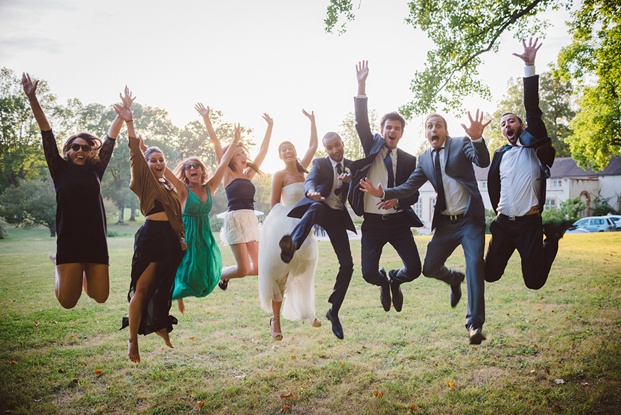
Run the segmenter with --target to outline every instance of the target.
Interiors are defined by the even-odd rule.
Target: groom
[[[356,231],[346,207],[346,201],[349,188],[350,177],[347,173],[352,161],[344,158],[343,143],[339,135],[333,132],[329,132],[323,137],[322,142],[328,157],[313,160],[311,172],[307,175],[304,185],[305,198],[298,203],[291,211],[288,216],[302,219],[294,229],[291,235],[284,235],[280,242],[281,258],[285,263],[289,263],[297,250],[304,242],[315,224],[326,230],[339,261],[339,269],[332,294],[328,300],[332,305],[325,316],[332,323],[332,331],[339,340],[344,338],[343,330],[338,315],[342,303],[350,283],[353,272],[353,263],[347,230]]]

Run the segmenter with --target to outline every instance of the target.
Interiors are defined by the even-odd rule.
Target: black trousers
[[[332,314],[337,315],[343,301],[351,280],[353,272],[353,260],[346,228],[343,219],[343,215],[347,213],[340,210],[336,210],[331,208],[325,204],[320,202],[311,204],[302,217],[300,222],[294,229],[291,235],[294,243],[300,248],[311,231],[313,226],[317,224],[325,230],[330,240],[339,262],[339,269],[333,291],[328,301],[332,304]]]
[[[389,242],[399,254],[404,266],[391,276],[394,282],[400,284],[413,281],[421,274],[421,260],[410,228],[403,224],[406,219],[403,214],[398,214],[387,215],[384,220],[381,215],[371,215],[365,214],[365,219],[362,225],[361,252],[362,277],[370,284],[382,286],[388,283],[388,279],[379,273],[379,263],[383,248]]]
[[[522,274],[526,286],[531,289],[539,289],[545,285],[553,262],[558,251],[558,240],[553,238],[543,241],[543,233],[542,220],[540,214],[533,214],[512,220],[501,214],[491,224],[490,229],[492,236],[489,245],[485,263],[485,281],[492,282],[499,280],[504,273],[507,263],[513,252],[517,249],[521,257]]]

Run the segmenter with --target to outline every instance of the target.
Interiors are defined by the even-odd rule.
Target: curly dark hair
[[[91,166],[97,165],[100,161],[98,154],[100,149],[102,145],[102,141],[97,137],[93,135],[86,132],[80,132],[69,137],[64,144],[62,148],[62,156],[65,160],[69,160],[67,153],[76,139],[80,138],[88,142],[91,147],[91,151],[87,155],[85,160],[85,164]]]

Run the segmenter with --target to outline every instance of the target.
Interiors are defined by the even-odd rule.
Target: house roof
[[[595,177],[619,175],[621,176],[621,157],[617,157],[613,156],[605,169],[599,172],[595,172],[590,169],[585,170],[578,166],[575,160],[569,157],[564,157],[556,158],[551,169],[551,178],[582,177]],[[474,165],[475,175],[477,180],[487,181],[489,167],[483,168]]]
[[[615,157],[613,156],[604,170],[599,172],[595,172],[590,169],[585,170],[578,166],[575,160],[569,157],[556,158],[551,170],[551,178],[572,177],[587,177],[602,176],[621,175],[621,157]]]

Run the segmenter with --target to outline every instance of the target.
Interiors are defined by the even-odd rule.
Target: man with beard
[[[351,178],[348,173],[352,162],[344,157],[344,149],[342,139],[337,133],[329,132],[323,137],[322,142],[328,157],[313,159],[312,168],[305,180],[304,185],[305,198],[300,201],[287,216],[301,219],[290,235],[284,235],[279,243],[281,250],[281,259],[286,263],[290,263],[295,253],[302,245],[315,224],[321,226],[327,233],[339,261],[339,269],[333,291],[328,301],[332,305],[325,317],[331,322],[334,335],[340,339],[345,338],[338,314],[350,283],[353,272],[353,261],[347,231],[356,232],[355,228],[346,206],[347,196]]]
[[[349,193],[349,202],[356,214],[363,217],[361,245],[361,265],[363,278],[366,282],[380,287],[380,301],[386,313],[390,310],[392,293],[392,304],[398,313],[402,310],[403,296],[400,286],[417,278],[421,272],[421,262],[413,236],[410,228],[424,226],[411,207],[418,199],[418,191],[405,198],[382,201],[360,190],[359,181],[366,176],[371,182],[382,183],[384,188],[392,188],[405,182],[416,167],[416,158],[397,147],[405,127],[405,121],[399,113],[393,112],[384,115],[381,120],[381,135],[372,133],[369,123],[367,107],[366,80],[369,72],[367,61],[361,61],[356,68],[358,87],[358,94],[355,98],[356,129],[366,157],[352,163],[351,174],[354,185]],[[390,270],[387,274],[384,268],[378,269],[383,247],[388,243],[392,244],[403,262],[403,268]]]
[[[429,114],[425,121],[425,136],[432,147],[419,156],[417,167],[404,184],[391,189],[384,190],[381,182],[377,188],[366,178],[360,182],[364,191],[383,200],[406,197],[414,193],[429,180],[437,192],[437,198],[431,228],[436,230],[428,246],[422,272],[425,276],[443,281],[451,286],[451,305],[455,306],[461,295],[460,285],[464,278],[464,273],[446,267],[445,262],[457,247],[461,245],[465,254],[468,301],[466,316],[466,326],[469,332],[470,344],[479,344],[486,339],[482,332],[485,317],[484,294],[484,262],[483,258],[485,239],[484,205],[478,187],[473,167],[473,163],[482,168],[489,166],[489,153],[482,136],[484,128],[491,122],[483,123],[483,114],[477,111],[474,121],[469,112],[470,127],[462,125],[468,137],[449,137],[446,121],[440,114]]]
[[[491,202],[497,217],[490,225],[491,236],[485,266],[485,281],[492,282],[499,280],[503,274],[508,261],[516,249],[521,255],[523,280],[529,289],[540,289],[545,283],[558,250],[558,242],[568,227],[569,222],[542,225],[541,213],[545,203],[546,179],[550,177],[550,168],[554,161],[555,154],[542,119],[542,113],[539,107],[538,86],[538,77],[535,73],[534,61],[541,44],[537,45],[538,39],[533,42],[531,37],[528,44],[523,40],[524,50],[522,54],[513,53],[525,62],[524,93],[527,127],[515,113],[505,113],[501,119],[501,133],[507,140],[507,144],[495,151],[488,175],[488,189]],[[546,240],[542,241],[545,232]]]

